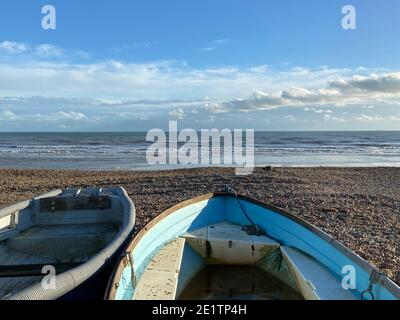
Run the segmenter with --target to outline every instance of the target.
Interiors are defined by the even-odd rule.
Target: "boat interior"
[[[342,289],[340,280],[315,260],[296,249],[284,246],[277,241],[265,235],[252,235],[250,230],[246,230],[243,226],[224,221],[187,232],[167,243],[152,258],[138,281],[133,298],[139,300],[167,300],[184,299],[187,290],[191,291],[189,297],[195,299],[234,299],[239,298],[282,299],[286,297],[290,299],[322,299],[337,298],[339,294],[344,299],[354,299],[353,293]],[[224,281],[216,275],[211,274],[194,288],[194,278],[205,269],[217,265],[227,269],[235,265],[238,273],[235,277],[244,276],[250,265],[265,272],[265,277],[269,280],[274,277],[277,282],[281,282],[278,292],[271,292],[258,284],[252,278],[242,281]]]
[[[44,197],[36,198],[2,210],[0,214],[0,298],[3,298],[41,280],[43,276],[42,270],[43,266],[51,264],[58,274],[75,267],[87,261],[110,243],[119,231],[122,223],[123,217],[120,201],[106,189],[88,189],[69,189],[63,192],[59,191]]]
[[[223,196],[209,196],[199,200],[184,203],[163,213],[138,234],[132,242],[127,256],[116,271],[114,287],[111,291],[111,299],[122,300],[232,299],[267,299],[346,300],[359,299],[359,295],[368,281],[369,273],[352,259],[328,235],[304,225],[294,219],[272,209],[243,199]],[[343,265],[353,265],[357,270],[357,290],[343,290],[341,273]],[[379,297],[391,296],[385,289],[374,288],[374,294]]]

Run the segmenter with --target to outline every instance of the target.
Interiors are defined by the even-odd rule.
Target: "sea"
[[[81,133],[0,133],[0,168],[103,170],[159,170],[206,166],[210,164],[149,164],[146,158],[146,150],[154,143],[146,140],[146,132],[90,133]],[[255,132],[254,145],[254,160],[256,166],[295,166],[304,167],[327,166],[339,167],[358,166],[400,166],[400,131],[336,132]]]

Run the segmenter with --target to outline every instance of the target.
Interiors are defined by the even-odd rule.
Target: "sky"
[[[249,128],[257,130],[400,130],[400,2],[396,0],[349,0],[345,1],[295,0],[158,0],[69,1],[2,0],[0,6],[0,131],[141,131],[156,128],[168,128],[168,120],[177,120],[179,128]],[[342,7],[351,4],[356,10],[356,30],[347,30],[342,28]],[[56,30],[42,29],[43,5],[53,5],[56,10]]]

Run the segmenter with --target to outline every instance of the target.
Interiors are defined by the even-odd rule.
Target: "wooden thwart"
[[[103,210],[111,208],[111,200],[109,196],[79,196],[77,197],[52,197],[40,199],[40,212],[76,210]]]
[[[191,247],[203,258],[210,264],[247,265],[254,263],[279,248],[279,243],[272,239],[266,236],[256,236],[248,234],[242,226],[233,224],[228,222],[222,222],[216,224],[207,226],[193,231],[187,232],[182,236]]]

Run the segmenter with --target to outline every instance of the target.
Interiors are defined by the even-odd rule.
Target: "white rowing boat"
[[[135,209],[125,190],[120,187],[112,189],[100,189],[96,188],[57,190],[0,210],[0,299],[83,299],[102,298],[114,262],[119,255],[133,229],[135,221]]]

